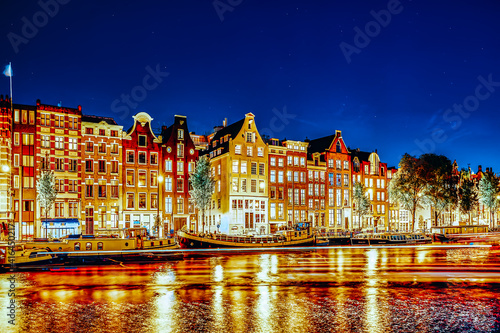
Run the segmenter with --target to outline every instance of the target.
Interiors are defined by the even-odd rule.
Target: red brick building
[[[308,156],[314,163],[307,164],[309,171],[325,163],[325,173],[314,170],[314,174],[309,173],[309,179],[314,175],[314,183],[308,185],[310,200],[314,200],[313,205],[316,210],[319,204],[319,212],[316,212],[314,218],[319,223],[315,225],[328,227],[332,231],[346,230],[350,229],[351,205],[350,156],[347,147],[342,137],[341,131],[337,130],[336,134],[309,141]],[[319,172],[319,184],[317,181],[316,172]],[[314,193],[314,198],[311,198],[311,193]],[[315,216],[319,213],[319,219]],[[314,157],[318,154],[319,158]],[[326,179],[322,179],[323,175]]]
[[[191,223],[196,223],[197,217],[194,204],[190,202],[189,189],[189,174],[194,171],[196,161],[198,158],[198,152],[188,130],[187,121],[185,116],[176,115],[174,118],[174,124],[168,127],[163,125],[161,135],[161,175],[164,181],[160,183],[161,205],[159,210],[163,213],[161,217],[165,234],[170,233],[173,229],[174,233],[185,225],[191,226]]]
[[[124,185],[122,191],[122,201],[125,227],[144,227],[148,229],[150,233],[153,233],[155,220],[159,210],[159,205],[158,198],[159,194],[158,187],[158,176],[161,170],[160,165],[161,141],[153,132],[151,125],[153,118],[147,113],[141,112],[133,116],[134,120],[134,124],[123,136],[123,146],[122,150],[123,168],[122,181]]]

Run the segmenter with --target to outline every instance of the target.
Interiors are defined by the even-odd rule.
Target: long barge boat
[[[42,240],[29,242],[20,242],[11,247],[6,244],[0,244],[0,268],[7,269],[24,269],[34,265],[60,265],[118,264],[125,262],[139,262],[164,261],[173,258],[174,254],[157,253],[158,250],[175,249],[179,247],[174,239],[157,239],[148,236],[145,228],[130,228],[122,230],[122,237],[114,237],[106,236],[102,237],[90,235],[70,235],[62,239],[55,241]]]
[[[244,235],[230,235],[217,233],[215,234],[208,234],[189,232],[185,227],[177,232],[177,238],[181,249],[212,248],[260,248],[285,247],[312,246],[324,242],[317,241],[316,234],[313,232],[309,222],[298,223],[284,230],[279,230],[276,234],[270,235],[258,235],[254,236]]]

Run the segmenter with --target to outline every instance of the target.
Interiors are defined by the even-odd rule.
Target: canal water
[[[275,332],[500,332],[500,250],[496,248],[377,248],[365,249],[344,247],[294,251],[237,253],[233,252],[201,253],[190,253],[173,261],[158,264],[88,267],[68,271],[15,273],[15,328],[8,323],[10,274],[0,274],[1,291],[0,296],[0,332]]]

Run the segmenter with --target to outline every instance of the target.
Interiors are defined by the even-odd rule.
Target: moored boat
[[[270,235],[229,235],[217,233],[218,234],[207,234],[190,232],[185,228],[181,229],[177,234],[178,240],[180,247],[184,249],[197,248],[261,248],[284,247],[311,246],[316,244],[316,236],[313,232],[308,222],[294,224],[295,225],[284,230],[279,230],[276,234]]]
[[[121,237],[110,235],[105,236],[83,235],[70,235],[64,238],[53,241],[49,241],[45,239],[39,239],[32,242],[16,243],[16,256],[19,249],[41,253],[47,253],[52,259],[45,262],[39,260],[38,264],[43,265],[53,264],[60,265],[91,264],[105,264],[120,263],[126,261],[142,262],[149,261],[164,261],[174,257],[174,254],[166,253],[158,253],[159,250],[174,249],[178,248],[178,245],[173,238],[162,239],[158,239],[154,237],[149,237],[145,228],[129,228],[121,230]],[[18,267],[26,266],[24,262],[19,262]]]
[[[57,260],[56,256],[52,254],[45,249],[27,249],[21,245],[16,245],[12,247],[2,244],[0,247],[0,268],[3,270],[13,269],[15,270],[24,267],[29,266],[50,264]]]
[[[401,245],[422,244],[431,243],[432,239],[426,235],[422,233],[392,233],[388,232],[386,233],[361,233],[354,236],[350,238],[350,240],[352,245]]]
[[[432,227],[431,230],[432,236],[435,241],[444,242],[460,242],[477,241],[481,242],[492,241],[500,240],[500,232],[489,232],[489,228],[488,225],[460,225],[456,226],[446,226]]]

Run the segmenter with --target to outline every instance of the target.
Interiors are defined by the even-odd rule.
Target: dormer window
[[[342,152],[341,148],[341,144],[339,140],[336,145],[336,151],[337,153],[341,153]]]
[[[141,147],[146,147],[147,145],[147,137],[144,135],[139,135],[138,138],[138,145]]]

